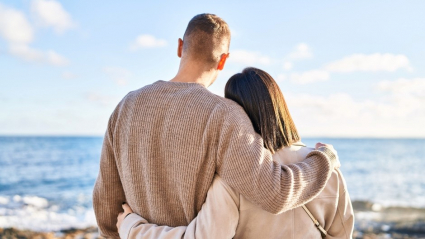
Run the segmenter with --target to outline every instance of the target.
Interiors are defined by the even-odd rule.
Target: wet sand
[[[360,239],[383,239],[389,238],[402,239],[425,238],[425,208],[399,207],[384,207],[380,205],[365,201],[355,201],[353,205],[356,223],[353,238]],[[85,239],[89,239],[100,238],[96,227],[82,229],[74,229],[64,230],[57,232],[37,232],[26,230],[19,230],[11,228],[5,229],[0,229],[0,239],[22,239],[26,238],[43,239],[61,238],[68,239],[74,238]]]

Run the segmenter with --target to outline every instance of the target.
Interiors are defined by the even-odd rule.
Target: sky
[[[223,18],[230,26],[232,33],[229,61],[209,91],[222,96],[225,83],[229,77],[249,66],[260,68],[271,74],[280,86],[301,137],[382,137],[425,138],[425,14],[425,1],[416,0],[368,1],[220,1],[88,1],[24,0],[8,1],[0,0],[0,135],[103,135],[110,115],[117,104],[127,93],[159,80],[170,80],[178,71],[177,43],[191,18],[198,13],[213,13]]]

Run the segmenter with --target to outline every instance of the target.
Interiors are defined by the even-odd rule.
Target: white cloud
[[[404,55],[400,55],[375,53],[376,54],[365,55],[367,54],[355,54],[346,57],[342,59],[328,64],[325,67],[326,70],[334,72],[343,72],[366,71],[387,71],[392,72],[401,69],[412,70],[412,67],[410,66],[409,59]]]
[[[398,106],[397,112],[394,112],[394,114],[402,114],[407,115],[409,114],[413,117],[420,117],[421,114],[425,116],[425,78],[419,78],[409,79],[401,78],[395,81],[381,81],[377,87],[380,91],[390,93],[389,101],[394,102],[394,104]]]
[[[64,66],[69,64],[69,61],[64,57],[60,55],[54,51],[50,50],[49,49],[46,53],[46,58],[47,62],[53,65],[60,66]]]
[[[62,33],[67,30],[76,26],[72,19],[71,15],[64,9],[60,3],[54,0],[33,0],[31,4],[31,11],[37,23],[42,26],[47,27],[51,27],[58,33]]]
[[[422,97],[421,96],[425,98],[425,78],[419,78],[409,79],[401,78],[395,81],[383,81],[379,82],[378,87],[379,90],[384,91],[391,92],[395,94],[399,94]]]
[[[316,82],[321,81],[325,81],[329,80],[330,76],[328,72],[323,70],[310,70],[312,71],[308,71],[301,73],[292,73],[290,77],[292,82],[300,84],[304,84]]]
[[[31,62],[43,61],[45,57],[45,56],[42,51],[37,50],[29,47],[28,45],[14,44],[9,47],[9,53],[26,61],[33,61]]]
[[[283,69],[286,70],[291,70],[293,67],[293,63],[288,61],[285,61],[283,64]]]
[[[305,43],[298,43],[293,52],[290,53],[287,57],[291,59],[298,60],[305,59],[309,59],[313,57],[313,54],[310,47]]]
[[[334,61],[317,70],[312,70],[301,73],[291,73],[290,78],[294,83],[305,84],[320,81],[327,81],[330,77],[330,73],[335,72],[347,73],[359,71],[385,71],[392,72],[399,69],[405,69],[411,72],[412,68],[407,57],[403,55],[396,55],[387,53],[385,54],[376,53],[371,55],[361,54],[356,54],[348,56],[340,60]],[[285,62],[283,68],[288,69],[292,68],[292,62]]]
[[[27,44],[33,41],[34,35],[34,31],[32,27],[23,13],[17,10],[3,6],[0,2],[0,35],[2,35],[4,39],[13,44]]]
[[[128,81],[128,78],[132,75],[131,72],[124,68],[120,67],[104,67],[103,70],[110,78],[112,80],[117,84],[120,85],[126,85]]]
[[[34,40],[34,29],[28,21],[24,13],[14,9],[6,7],[0,4],[0,34],[8,43],[8,53],[14,56],[29,62],[46,63],[58,66],[62,66],[66,65],[70,62],[64,57],[52,50],[43,51],[33,48],[28,45]]]
[[[15,44],[14,45],[10,45],[9,52],[12,55],[20,58],[26,61],[32,62],[43,63],[48,63],[57,66],[64,66],[69,64],[69,62],[66,58],[51,50],[49,50],[45,52],[35,49],[32,48],[27,45],[23,45]]]
[[[345,93],[332,94],[328,96],[323,96],[304,94],[285,94],[285,98],[298,129],[300,130],[301,135],[310,136],[343,136],[360,137],[364,136],[371,137],[423,137],[425,134],[425,127],[422,126],[425,121],[425,78],[417,78],[415,79],[399,79],[395,81],[384,81],[379,83],[377,88],[385,95],[380,98],[372,100],[368,99],[364,100],[359,100]]]
[[[271,63],[271,59],[269,57],[265,56],[258,52],[249,51],[243,50],[235,50],[230,52],[229,62],[240,63],[240,64],[249,65],[254,65],[258,64],[267,65]]]
[[[285,74],[279,74],[276,79],[277,82],[281,82],[286,80],[286,78],[287,78]]]
[[[150,48],[163,47],[167,45],[167,44],[166,40],[160,39],[157,38],[151,35],[145,34],[143,35],[139,35],[134,42],[130,45],[130,49],[132,50],[136,50],[142,48]]]

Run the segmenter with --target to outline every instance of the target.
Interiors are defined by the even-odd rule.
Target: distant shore
[[[387,238],[402,239],[425,238],[425,208],[401,207],[384,207],[380,205],[365,201],[354,201],[353,205],[356,223],[353,238],[364,239],[372,239]],[[12,228],[0,229],[0,239],[7,239],[30,238],[45,239],[62,238],[66,239],[77,238],[91,239],[100,238],[96,226],[83,229],[68,229],[55,232],[36,232],[28,230],[20,230]]]

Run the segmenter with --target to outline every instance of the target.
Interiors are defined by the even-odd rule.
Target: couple
[[[315,149],[307,148],[301,141],[278,86],[270,75],[256,68],[248,68],[230,78],[225,87],[225,99],[210,93],[206,88],[213,83],[229,56],[230,32],[228,25],[220,18],[212,14],[200,14],[191,19],[186,29],[183,40],[179,39],[177,55],[181,58],[178,74],[171,81],[158,81],[128,94],[118,105],[110,117],[102,149],[99,174],[93,193],[93,204],[101,236],[109,238],[318,238],[351,238],[354,221],[351,204],[341,172],[338,157],[332,146],[318,143]]]

